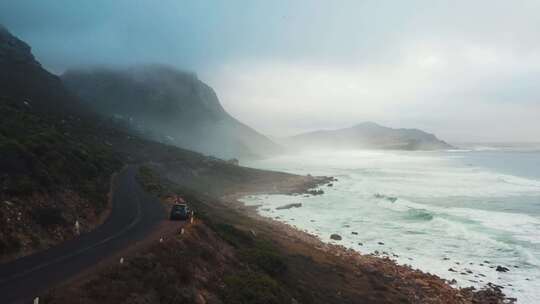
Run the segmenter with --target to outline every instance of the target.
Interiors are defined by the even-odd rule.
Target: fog
[[[236,118],[262,132],[274,136],[285,136],[307,131],[348,127],[364,121],[372,121],[392,127],[420,128],[450,142],[485,141],[540,141],[540,13],[540,1],[354,1],[158,1],[29,1],[0,1],[0,22],[32,46],[35,54],[45,67],[58,74],[71,67],[94,65],[128,65],[142,63],[168,64],[193,72],[215,89],[225,109]]]

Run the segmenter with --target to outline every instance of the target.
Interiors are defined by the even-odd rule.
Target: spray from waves
[[[407,211],[407,216],[406,214],[405,220],[422,221],[429,221],[433,220],[434,216],[434,214],[424,209],[411,209]]]
[[[373,197],[380,200],[378,204],[379,206],[393,210],[399,212],[405,212],[402,216],[403,220],[414,221],[430,221],[435,217],[436,213],[425,208],[417,208],[411,207],[401,203],[401,201],[398,203],[399,198],[394,196],[377,193]]]
[[[460,287],[470,286],[481,287],[488,282],[504,285],[506,294],[517,297],[521,303],[540,303],[540,294],[534,284],[540,280],[540,212],[533,202],[540,202],[540,180],[522,177],[474,166],[474,161],[467,159],[463,154],[407,153],[372,151],[358,153],[291,156],[262,162],[260,168],[273,169],[282,168],[292,173],[337,176],[339,181],[322,196],[306,197],[268,196],[252,203],[264,205],[258,211],[263,215],[281,220],[317,235],[323,240],[331,242],[329,235],[336,232],[344,237],[339,243],[364,253],[383,252],[396,253],[398,262],[408,264],[448,279],[456,279]],[[276,211],[275,207],[298,201],[302,202],[302,208]],[[506,274],[494,270],[498,264],[511,269]],[[503,162],[515,156],[510,156],[499,160]],[[450,267],[457,272],[449,272]]]
[[[393,197],[377,194],[376,198],[382,198],[384,199],[378,202],[378,206],[398,212],[405,212],[402,218],[413,220],[426,221],[433,220],[436,216],[462,224],[473,225],[497,231],[501,234],[508,234],[520,240],[530,242],[536,244],[540,244],[540,219],[526,214],[490,211],[467,208],[440,207],[417,203],[412,201],[401,198],[396,198],[395,201],[389,201],[383,198]]]

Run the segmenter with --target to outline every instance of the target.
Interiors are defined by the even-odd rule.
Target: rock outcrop
[[[302,206],[302,204],[300,203],[290,203],[292,204],[287,204],[282,206],[276,207],[277,210],[281,210],[294,208],[298,208]]]
[[[336,234],[331,234],[330,239],[340,241],[338,240],[342,240],[342,237],[340,235]]]
[[[24,101],[26,105],[36,111],[44,112],[53,114],[78,113],[89,113],[86,111],[81,111],[83,108],[81,103],[76,102],[64,88],[60,79],[43,68],[33,55],[30,46],[23,41],[14,36],[4,27],[0,24],[0,82],[1,86],[0,97]]]

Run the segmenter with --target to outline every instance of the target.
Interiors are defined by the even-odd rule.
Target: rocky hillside
[[[148,138],[223,158],[251,158],[264,156],[277,152],[280,148],[270,140],[237,120],[227,113],[221,105],[213,89],[198,79],[196,75],[164,66],[141,66],[125,69],[115,69],[101,68],[67,71],[62,78],[67,87],[100,114],[124,121]]]
[[[122,166],[119,157],[104,141],[91,136],[99,133],[89,119],[92,114],[65,90],[59,78],[46,71],[35,59],[29,46],[9,33],[5,28],[0,27],[0,229],[0,262],[46,248],[76,236],[75,221],[79,222],[79,232],[85,232],[99,223],[106,211],[111,174]]]
[[[332,150],[359,149],[382,149],[405,150],[426,150],[449,149],[453,147],[440,139],[434,135],[417,129],[395,129],[386,127],[370,122],[365,122],[349,128],[334,130],[324,130],[306,133],[283,139],[282,144],[293,149],[328,149]]]
[[[65,90],[59,77],[52,74],[45,70],[32,54],[30,46],[16,37],[10,34],[6,28],[0,25],[0,97],[9,98],[13,100],[20,100],[30,107],[34,110],[49,114],[84,113],[83,105],[74,101],[70,94]]]
[[[138,136],[121,121],[105,119],[94,113],[75,96],[68,92],[59,78],[45,70],[33,56],[29,46],[8,32],[4,27],[0,29],[0,199],[0,263],[47,248],[77,236],[74,222],[79,221],[79,232],[84,233],[92,229],[106,217],[109,205],[107,196],[110,189],[112,175],[128,163],[159,162],[173,162],[182,168],[182,176],[189,180],[210,176],[209,181],[216,180],[217,175],[210,168],[221,168],[224,180],[257,180],[257,176],[264,175],[262,171],[248,169],[194,152],[144,139]]]

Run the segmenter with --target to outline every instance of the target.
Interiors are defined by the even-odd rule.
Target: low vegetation
[[[3,170],[1,178],[1,182],[3,193],[9,195],[28,195],[35,191],[44,192],[56,191],[70,187],[93,199],[99,198],[95,203],[101,203],[100,208],[104,207],[104,194],[108,193],[109,176],[116,170],[120,168],[121,162],[111,149],[102,143],[81,141],[80,137],[72,133],[72,123],[65,120],[57,122],[35,115],[21,105],[1,102],[0,107],[0,114],[2,118],[0,122],[0,166]]]
[[[106,208],[111,176],[113,172],[121,168],[122,163],[118,155],[105,144],[79,135],[85,133],[85,125],[75,118],[58,120],[53,116],[37,115],[32,112],[31,106],[9,100],[0,100],[0,185],[0,228],[3,232],[0,236],[0,260],[45,247],[73,236],[72,226],[75,220],[80,220],[84,228],[89,229]]]
[[[137,178],[139,182],[143,187],[147,191],[162,196],[164,189],[160,182],[159,175],[153,171],[153,170],[146,166],[140,166],[138,171]]]

